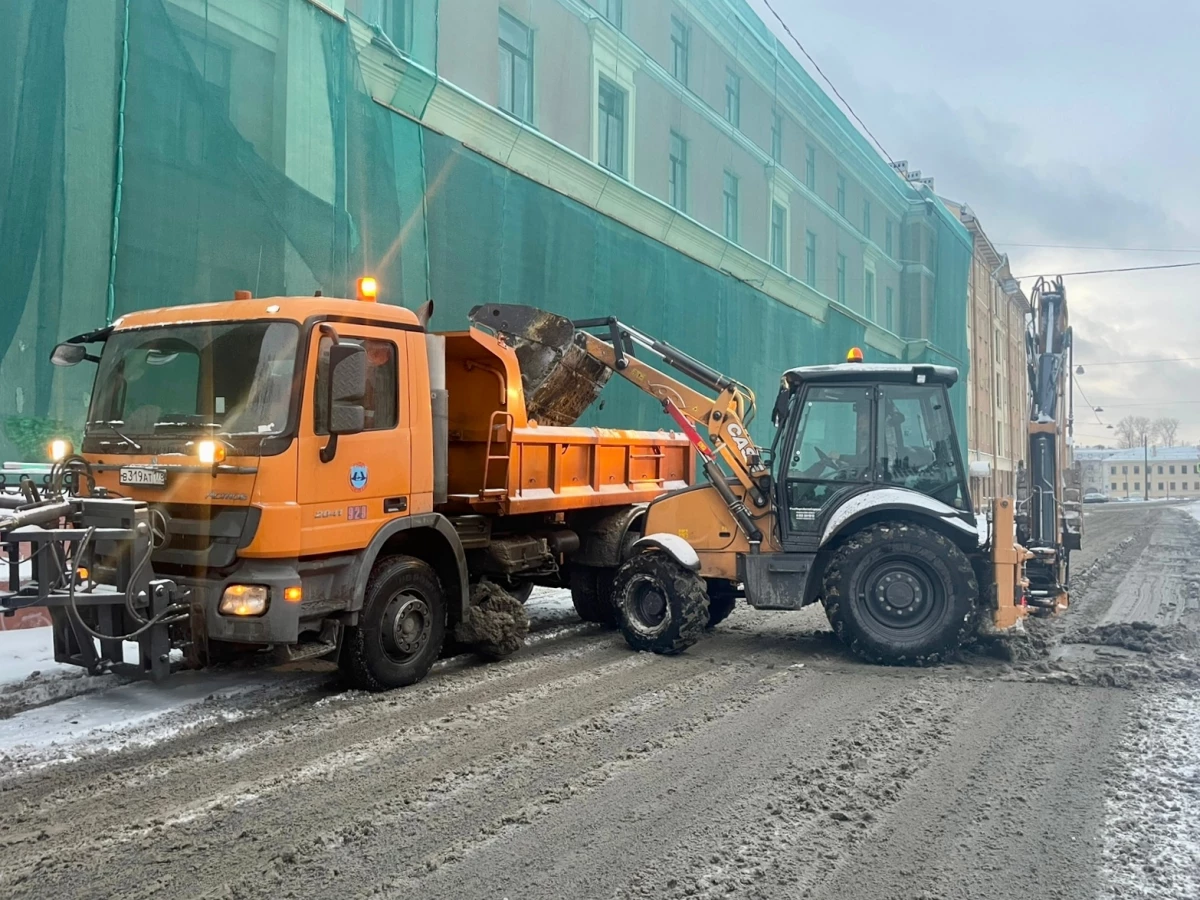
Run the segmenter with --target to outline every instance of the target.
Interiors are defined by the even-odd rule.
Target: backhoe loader
[[[769,449],[756,444],[748,428],[756,407],[753,391],[676,348],[613,318],[572,321],[529,307],[492,304],[472,311],[473,324],[502,336],[520,359],[541,358],[543,370],[561,375],[568,355],[598,361],[659,401],[698,453],[707,483],[674,490],[651,502],[639,536],[612,581],[610,596],[626,641],[635,649],[673,655],[684,650],[731,611],[739,596],[758,609],[796,610],[820,600],[836,633],[856,655],[873,662],[923,664],[939,661],[981,632],[1013,629],[1029,611],[1024,563],[1034,555],[1017,543],[1014,500],[995,499],[989,516],[975,514],[948,396],[959,375],[953,367],[917,364],[866,364],[855,347],[845,363],[794,368],[783,374],[771,416],[776,430]],[[698,390],[646,362],[651,356],[711,393]]]

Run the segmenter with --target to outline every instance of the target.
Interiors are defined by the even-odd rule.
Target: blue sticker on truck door
[[[351,466],[349,478],[351,487],[355,492],[364,490],[368,481],[368,467],[365,465],[357,464]]]

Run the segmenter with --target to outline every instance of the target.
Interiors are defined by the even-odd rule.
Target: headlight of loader
[[[230,585],[224,591],[219,606],[219,614],[243,617],[261,616],[266,612],[268,604],[268,588],[263,586],[247,585]]]
[[[58,462],[73,454],[74,450],[71,441],[63,439],[54,439],[50,444],[48,449],[50,458],[54,462]]]

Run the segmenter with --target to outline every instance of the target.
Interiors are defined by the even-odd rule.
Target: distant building
[[[1011,274],[1007,256],[999,253],[968,206],[941,197],[943,204],[964,223],[973,240],[974,252],[968,280],[967,340],[969,351],[967,441],[970,462],[988,462],[991,473],[987,478],[973,476],[969,482],[976,506],[996,497],[1015,496],[1015,472],[1025,459],[1027,446],[1029,399],[1025,339],[1030,303]]]
[[[1200,497],[1200,448],[1193,446],[1176,447],[1150,447],[1147,451],[1140,447],[1120,450],[1087,448],[1076,448],[1074,458],[1082,462],[1084,491],[1099,491],[1114,499],[1149,497],[1155,499],[1174,497],[1187,498]]]

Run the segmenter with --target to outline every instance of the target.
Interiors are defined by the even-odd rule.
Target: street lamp
[[[1149,496],[1149,477],[1148,454],[1148,435],[1143,433],[1144,467],[1144,500],[1148,502]]]

